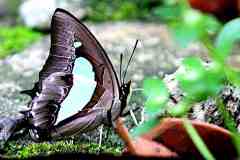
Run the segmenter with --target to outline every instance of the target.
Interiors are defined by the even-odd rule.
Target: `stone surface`
[[[0,61],[0,102],[1,104],[0,109],[1,115],[4,114],[4,115],[9,114],[13,114],[20,110],[25,109],[28,101],[29,101],[29,97],[20,94],[20,91],[33,87],[33,83],[37,80],[37,76],[38,72],[43,64],[48,52],[49,48],[49,42],[50,44],[49,38],[44,38],[31,46],[21,53],[20,54],[16,54],[5,59]]]
[[[19,9],[19,13],[21,18],[25,24],[29,27],[32,27],[42,29],[48,29],[50,26],[51,18],[56,8],[63,8],[74,14],[76,17],[80,19],[84,17],[86,12],[83,1],[81,0],[43,0],[40,2],[37,0],[25,0],[21,5]]]

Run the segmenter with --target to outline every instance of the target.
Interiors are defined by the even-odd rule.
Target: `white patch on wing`
[[[74,41],[74,48],[78,48],[83,45],[82,44],[80,41],[76,41],[75,43]]]
[[[58,114],[57,123],[76,113],[82,109],[88,102],[92,96],[96,86],[96,82],[94,80],[94,71],[93,73],[91,64],[85,59],[83,58],[79,58],[75,60],[75,65],[73,69],[73,76],[74,74],[73,80],[74,78],[73,84],[74,84],[69,93],[67,97],[63,102],[61,106],[60,110]]]

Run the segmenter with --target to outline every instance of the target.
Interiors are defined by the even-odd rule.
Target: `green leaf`
[[[223,102],[218,97],[217,102],[218,110],[221,114],[221,115],[223,118],[225,127],[229,128],[227,129],[235,133],[239,132],[238,131],[236,127],[237,126],[235,121],[234,121],[233,117],[228,111],[225,106]]]
[[[146,112],[148,114],[152,116],[157,114],[163,111],[167,102],[169,98],[169,95],[168,90],[163,81],[159,79],[154,78],[151,78],[144,80],[143,89],[144,87],[144,94],[147,98],[147,100],[145,104]]]
[[[184,7],[179,14],[174,22],[170,22],[171,32],[173,33],[174,37],[179,44],[183,47],[186,47],[188,43],[200,41],[205,38],[210,36],[209,35],[209,34],[213,34],[217,32],[220,29],[221,25],[215,18],[209,15],[205,14],[202,13],[196,10],[192,9],[188,7]]]
[[[214,34],[216,33],[221,29],[222,25],[216,18],[210,15],[204,15],[203,22],[204,20],[204,27],[209,34]]]
[[[199,135],[195,128],[194,128],[190,122],[190,121],[185,119],[183,125],[184,123],[184,126],[186,130],[193,142],[196,147],[203,157],[207,160],[215,160],[214,156],[211,153],[206,145],[202,139]]]
[[[231,21],[226,24],[225,25],[221,31],[218,35],[215,42],[218,53],[222,54],[220,56],[224,59],[228,58],[227,57],[230,53],[233,47],[234,42],[238,40],[239,40],[240,36],[240,18],[237,18]]]
[[[205,91],[206,87],[204,82],[205,75],[206,73],[204,68],[202,64],[202,62],[200,58],[192,57],[188,57],[190,58],[185,58],[182,63],[182,68],[178,71],[177,75],[177,79],[179,83],[180,88],[186,93],[186,96],[191,97],[198,101],[205,98]]]
[[[167,6],[171,6],[177,4],[178,2],[178,0],[162,0],[163,2],[162,3]]]
[[[224,121],[224,125],[227,129],[231,131],[232,141],[235,146],[236,149],[238,153],[239,156],[240,154],[240,135],[237,128],[235,127],[237,126],[235,121],[233,117],[226,108],[223,102],[220,98],[217,98],[217,104],[218,110],[221,114],[222,117]]]
[[[218,93],[222,86],[223,75],[222,73],[223,69],[216,63],[211,63],[213,64],[209,66],[211,67],[203,66],[202,62],[200,58],[192,57],[188,57],[190,58],[185,58],[183,61],[182,68],[178,71],[177,75],[177,79],[179,83],[180,88],[182,89],[188,98],[188,99],[192,99],[194,101],[200,101],[204,100],[210,96],[216,95]]]
[[[187,7],[187,8],[182,9],[182,13],[178,15],[178,21],[175,21],[175,23],[170,23],[171,30],[176,40],[182,47],[186,47],[188,43],[198,41],[203,35],[205,31],[205,29],[203,26],[204,23],[203,18],[204,16],[199,12],[195,10],[191,9]]]
[[[210,63],[206,69],[205,82],[204,80],[206,87],[205,85],[206,91],[206,95],[210,96],[214,96],[220,92],[220,91],[223,87],[223,82],[224,82],[226,75],[225,77],[224,66],[223,67],[221,63],[216,62],[212,62],[211,65]]]
[[[184,24],[177,23],[174,23],[170,24],[171,29],[171,33],[173,34],[175,39],[177,43],[179,43],[181,47],[186,47],[187,45],[188,44],[192,42],[196,42],[199,38],[201,34],[201,30],[196,29],[194,26],[188,26]]]
[[[181,10],[179,6],[160,6],[153,9],[153,14],[159,18],[160,20],[165,21],[173,20],[177,20],[177,17],[180,13],[181,15]]]
[[[202,14],[198,11],[192,9],[188,9],[187,11],[186,9],[184,13],[183,11],[183,23],[188,26],[191,26],[196,27],[202,22],[203,18],[203,14]]]
[[[185,98],[183,100],[179,102],[176,106],[172,106],[168,111],[169,114],[174,117],[181,117],[185,115],[186,115],[186,114],[191,108],[192,102]]]
[[[142,124],[137,127],[136,127],[132,130],[130,134],[131,134],[132,137],[136,137],[144,134],[145,133],[149,132],[149,130],[150,130],[159,124],[160,120],[159,122],[159,119],[153,118],[151,119],[150,119],[146,121]]]
[[[234,69],[227,66],[224,68],[225,72],[225,73],[227,77],[228,81],[229,81],[236,86],[240,86],[240,78],[239,74],[240,76],[240,71],[238,71]]]

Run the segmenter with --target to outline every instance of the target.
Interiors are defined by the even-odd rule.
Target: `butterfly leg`
[[[102,145],[103,133],[103,129],[104,125],[101,125],[99,128],[99,138],[98,147],[98,151],[96,152],[101,153],[102,149]]]
[[[99,144],[98,142],[99,146],[98,145],[100,151],[102,143],[103,131],[103,125],[101,125],[99,129]]]
[[[132,109],[130,110],[130,114],[132,118],[135,125],[138,126],[139,124],[134,113]]]

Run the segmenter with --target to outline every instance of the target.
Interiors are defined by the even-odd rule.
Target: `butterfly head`
[[[129,81],[128,82],[123,84],[121,87],[122,93],[124,97],[128,97],[129,93],[130,95],[131,89],[131,82],[132,84],[131,80]]]

